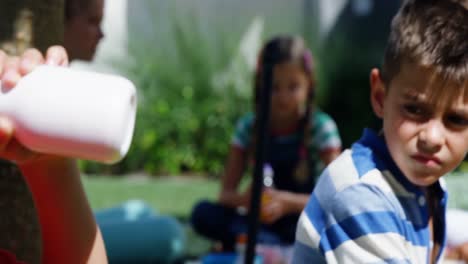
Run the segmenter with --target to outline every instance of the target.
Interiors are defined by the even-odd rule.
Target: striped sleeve
[[[323,112],[317,109],[314,113],[312,121],[312,126],[311,133],[312,143],[317,145],[316,146],[319,151],[323,151],[334,148],[341,148],[342,143],[340,137],[336,124],[330,116]]]
[[[329,263],[411,263],[407,249],[411,242],[406,240],[403,228],[397,214],[389,208],[383,196],[364,186],[354,186],[342,192],[329,203],[329,207],[322,207],[317,197],[312,197],[311,201],[304,211],[300,218],[296,235],[296,242],[295,263],[316,263],[325,261]]]
[[[395,206],[398,202],[396,197],[389,194],[377,185],[383,185],[372,181],[365,182],[367,177],[375,179],[376,170],[368,172],[375,175],[367,175],[359,176],[353,168],[344,164],[352,161],[346,152],[328,167],[321,176],[317,185],[299,219],[296,234],[296,240],[294,248],[293,263],[419,263],[427,257],[427,249],[424,242],[409,234],[407,230],[412,229],[411,224],[403,219],[399,211]]]
[[[238,147],[245,150],[250,143],[252,130],[252,128],[254,120],[254,115],[251,113],[246,115],[239,119],[236,125],[233,137],[232,136],[231,144]]]

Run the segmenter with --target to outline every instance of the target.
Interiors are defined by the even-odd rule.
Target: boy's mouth
[[[427,166],[433,167],[431,166],[437,166],[441,165],[441,160],[435,156],[432,156],[420,154],[417,154],[412,156],[413,159]]]

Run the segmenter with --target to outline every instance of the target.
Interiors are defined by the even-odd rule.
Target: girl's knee
[[[216,205],[211,202],[206,200],[202,200],[195,205],[192,210],[190,222],[195,228],[196,229],[201,226],[206,222],[206,220],[210,219],[213,213],[215,206]]]

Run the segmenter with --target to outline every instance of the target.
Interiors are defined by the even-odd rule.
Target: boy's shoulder
[[[396,167],[386,147],[385,140],[381,137],[372,131],[366,130],[362,138],[345,151],[331,163],[327,167],[323,172],[319,179],[313,192],[314,200],[321,206],[323,210],[336,213],[345,212],[353,214],[358,211],[381,211],[384,207],[388,211],[392,211],[405,219],[406,211],[404,203],[411,204],[417,207],[424,205],[424,193],[414,185],[410,183]],[[443,190],[443,181],[439,181],[439,183]]]
[[[335,249],[349,241],[379,232],[393,232],[399,224],[389,221],[389,215],[404,219],[404,210],[393,192],[390,184],[386,177],[385,173],[376,168],[370,169],[363,174],[356,168],[355,159],[355,154],[352,149],[347,149],[324,170],[299,220],[295,238],[299,244],[305,246],[305,250],[299,250],[301,253],[315,251],[335,252]]]
[[[318,197],[322,197],[327,200],[334,199],[344,195],[346,196],[355,194],[359,196],[366,192],[370,192],[374,193],[379,192],[383,194],[392,192],[391,186],[388,178],[390,175],[380,170],[375,164],[371,153],[360,153],[359,150],[351,149],[347,149],[331,163],[327,167],[323,172],[317,184],[317,188],[314,190],[314,194]]]
[[[370,209],[375,205],[375,207],[386,205],[386,207],[396,208],[398,203],[397,196],[411,196],[411,194],[401,187],[400,183],[390,171],[382,169],[382,163],[385,166],[386,161],[376,155],[373,149],[357,142],[351,148],[346,150],[330,164],[327,167],[323,172],[317,184],[313,194],[322,204],[342,207],[329,210],[355,210],[351,208],[355,206]],[[334,201],[333,203],[325,202],[327,201]],[[350,208],[345,208],[342,206],[349,206]]]
[[[302,218],[299,222],[299,230],[305,229],[310,222],[315,230],[311,233],[316,233],[318,237],[312,238],[315,249],[321,240],[322,231],[331,229],[338,223],[346,225],[358,225],[362,224],[366,225],[368,219],[378,220],[380,216],[388,220],[389,214],[396,219],[405,219],[405,210],[398,198],[400,195],[412,195],[399,188],[389,172],[380,170],[373,162],[371,156],[359,152],[354,146],[352,149],[347,149],[331,163],[327,167],[323,172],[315,187],[310,200],[304,209]],[[390,232],[394,226],[393,224],[388,226]],[[360,164],[367,168],[359,168]],[[360,162],[355,159],[360,156]],[[302,241],[308,241],[304,237]],[[363,165],[361,162],[368,163]],[[338,244],[343,243],[337,241]]]
[[[311,259],[341,255],[345,251],[349,250],[348,254],[354,254],[363,261],[367,255],[358,256],[360,252],[354,246],[370,240],[390,242],[389,246],[404,241],[415,252],[422,252],[421,259],[425,259],[425,233],[428,229],[426,218],[426,202],[423,191],[415,191],[415,187],[408,184],[394,167],[391,159],[385,148],[385,142],[378,134],[368,131],[351,149],[347,149],[324,170],[312,193],[311,197],[300,217],[296,234],[296,254],[299,260],[310,252],[316,253]],[[380,243],[369,243],[368,247],[380,251],[383,247]],[[400,258],[400,253],[404,255],[406,251],[399,252],[390,250]],[[419,259],[410,263],[421,263]]]

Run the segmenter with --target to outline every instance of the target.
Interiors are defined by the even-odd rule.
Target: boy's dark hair
[[[295,176],[300,180],[306,180],[308,176],[311,162],[307,149],[310,141],[309,137],[311,128],[310,125],[310,119],[312,115],[316,84],[314,72],[314,67],[312,55],[304,40],[300,36],[282,35],[278,35],[267,42],[263,47],[258,58],[257,68],[255,73],[254,82],[254,111],[257,112],[259,108],[263,77],[262,72],[265,56],[272,59],[268,61],[274,65],[285,63],[292,63],[300,66],[309,80],[308,95],[307,101],[305,107],[305,113],[300,122],[299,127],[302,137],[302,142],[298,151],[300,160],[296,166]],[[250,152],[251,157],[253,157],[257,135],[257,123],[254,121]]]
[[[85,11],[89,9],[90,6],[94,0],[65,0],[65,20],[66,22],[73,18],[74,17],[81,14]]]
[[[435,74],[436,79],[453,82],[464,85],[468,79],[468,0],[406,0],[393,20],[389,39],[387,45],[382,70],[382,78],[388,87],[392,80],[399,72],[403,64],[406,63],[429,70]]]

